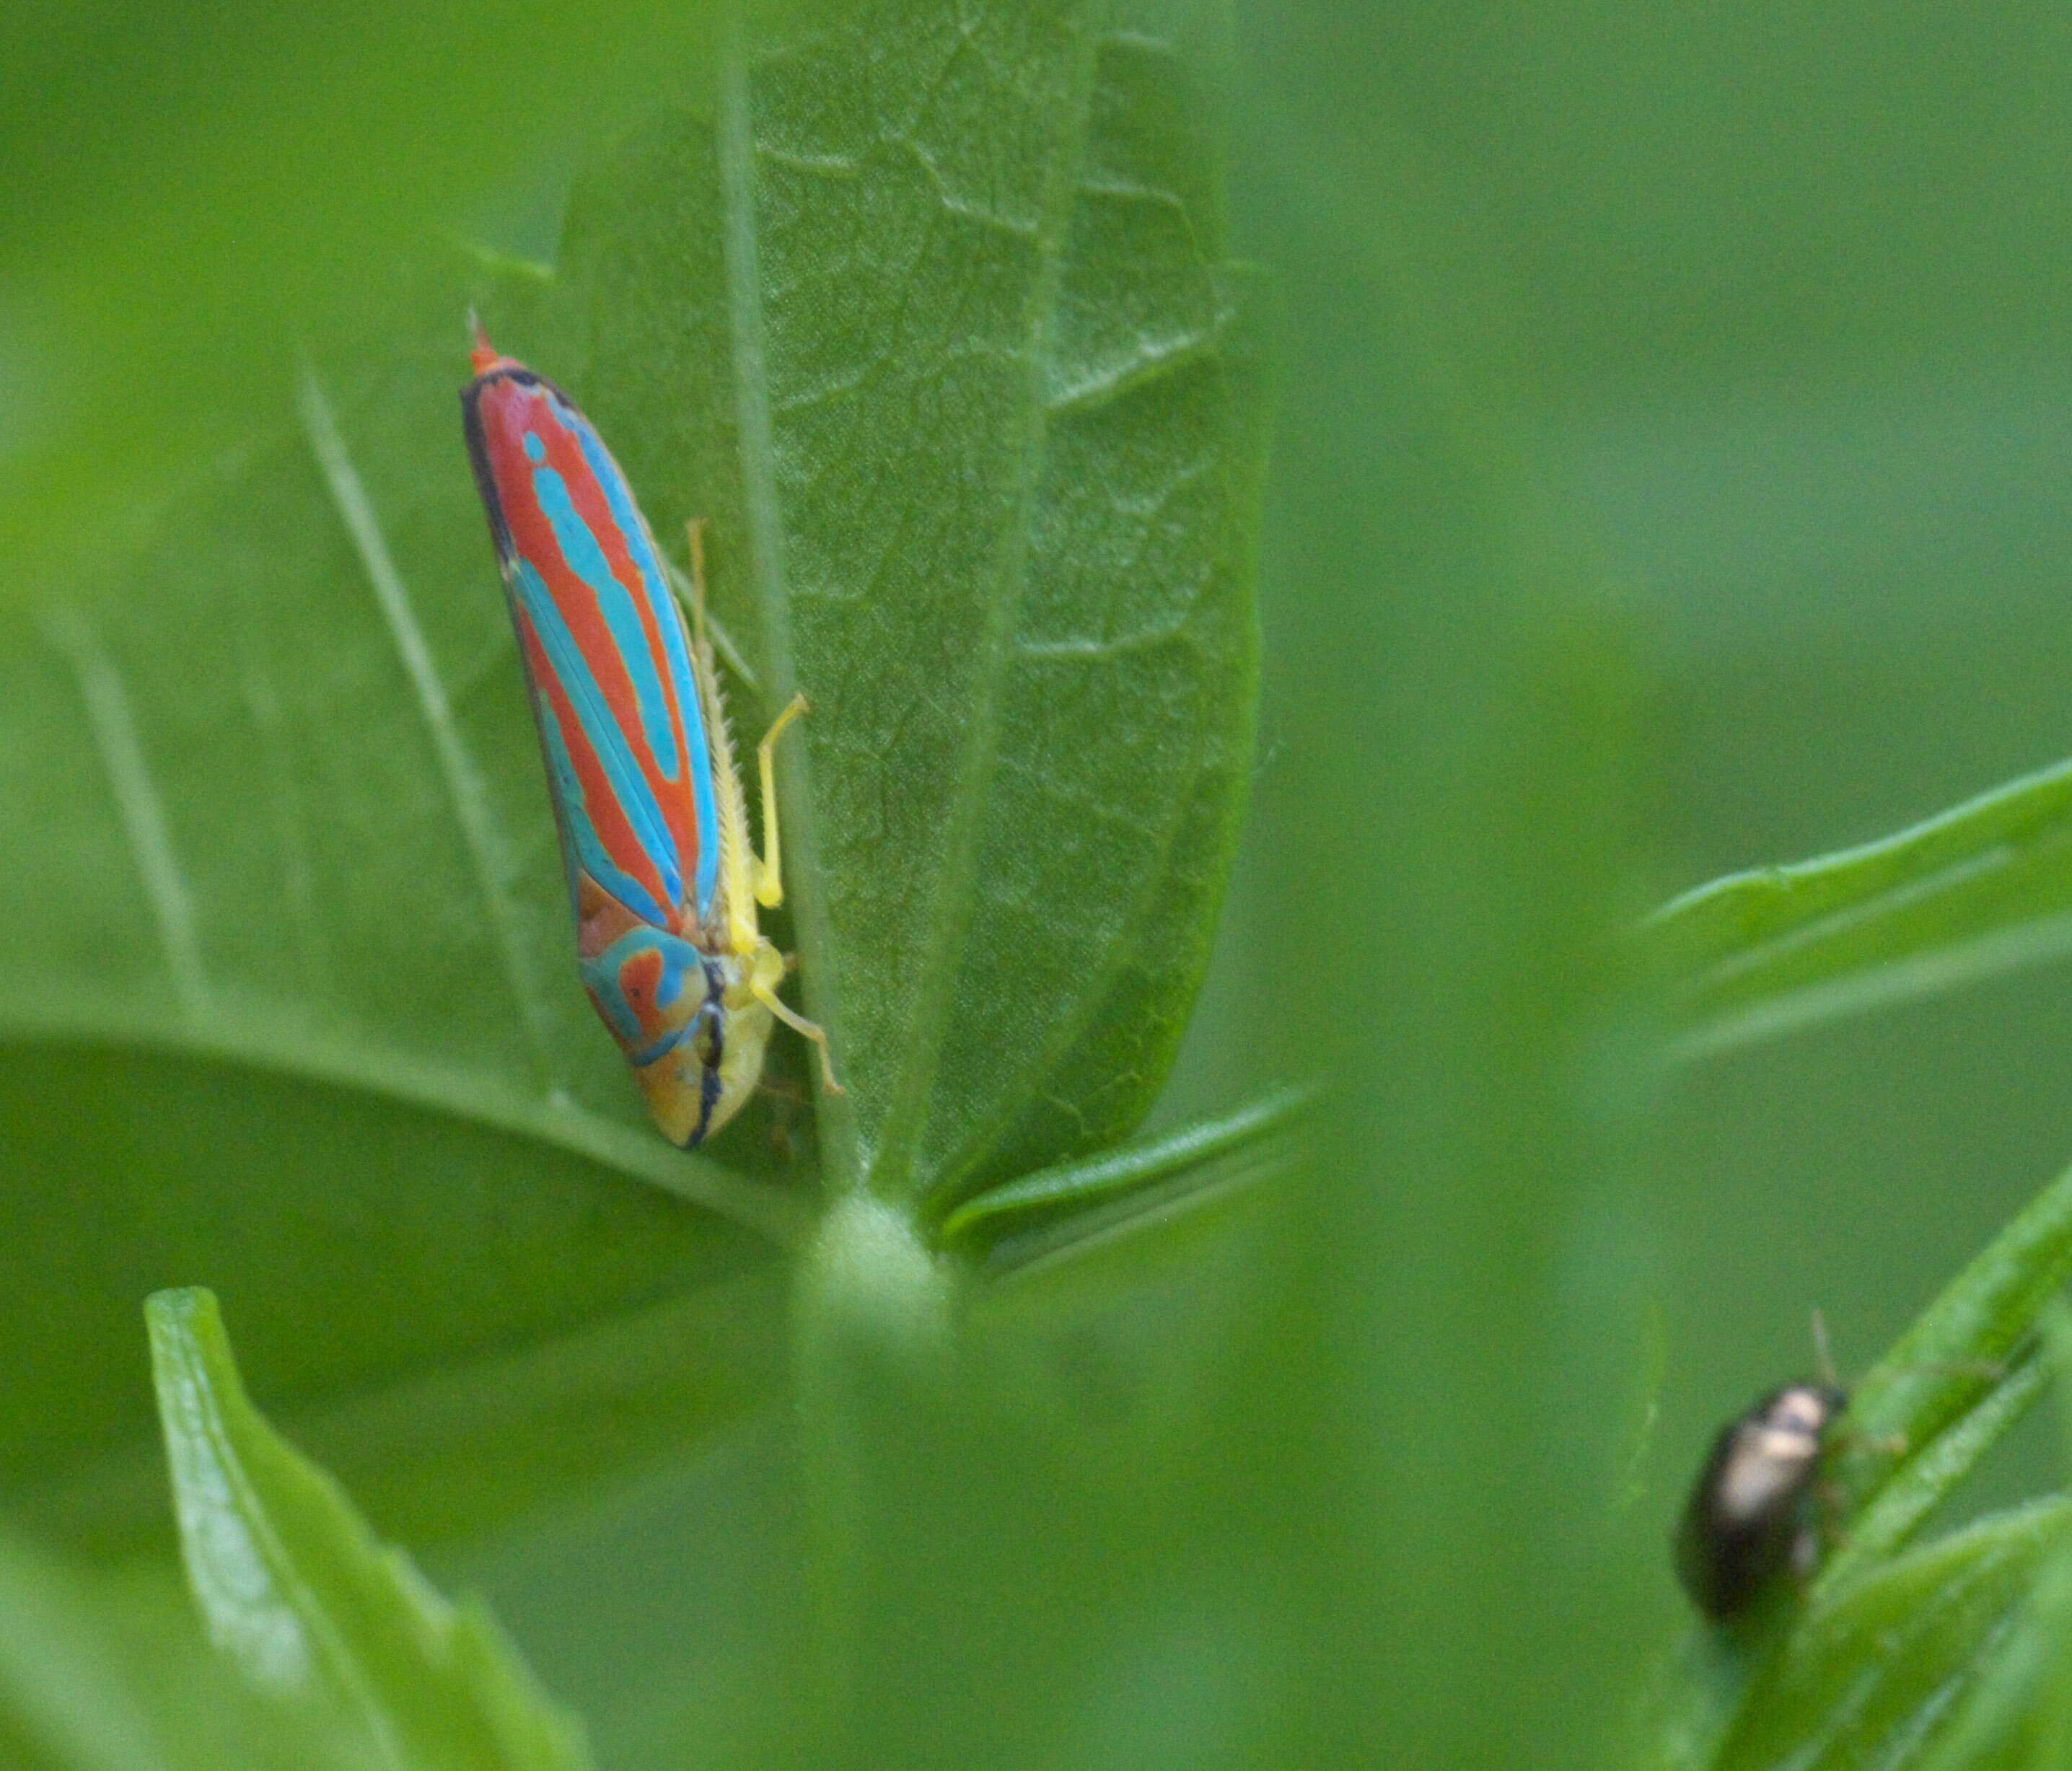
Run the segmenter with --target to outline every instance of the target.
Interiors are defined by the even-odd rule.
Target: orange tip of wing
[[[501,364],[514,364],[515,360],[503,356],[491,343],[479,318],[471,310],[467,318],[475,338],[470,356],[474,373],[479,377]]]

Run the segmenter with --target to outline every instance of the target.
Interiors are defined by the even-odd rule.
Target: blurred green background
[[[1023,1596],[1041,1626],[940,1700],[948,1716],[1035,1706],[1011,1739],[1036,1763],[1157,1765],[1310,1762],[1394,1732],[1386,1763],[1586,1763],[1681,1614],[1659,1546],[1712,1428],[1809,1360],[1808,1311],[1824,1309],[1843,1370],[1860,1370],[2072,1149],[2072,999],[2062,968],[2029,972],[1651,1077],[1646,1062],[1575,1066],[1579,1114],[1489,1075],[1519,1150],[1421,1157],[1462,1127],[1404,1056],[1486,1036],[1460,955],[1546,899],[1612,919],[1726,871],[1862,840],[2072,751],[2072,23],[2059,6],[1490,4],[1236,0],[1221,61],[1233,243],[1278,286],[1279,391],[1261,577],[1267,686],[1252,819],[1205,1000],[1158,1124],[1224,1107],[1307,1062],[1338,1064],[1355,1101],[1328,1139],[1317,1193],[1022,1284],[986,1313],[987,1358],[1083,1449],[1075,1485],[1028,1497],[1027,1541],[1093,1558],[1104,1504],[1141,1510],[1148,1535],[1096,1621],[1072,1617],[1073,1555]],[[298,336],[346,327],[426,229],[545,255],[573,166],[662,97],[701,89],[709,21],[666,6],[372,9],[325,16],[227,4],[179,13],[114,4],[17,16],[0,81],[0,532],[14,562],[0,596],[30,605],[256,411],[286,410]],[[485,1588],[547,1686],[585,1714],[608,1765],[760,1763],[784,1736],[770,1702],[806,1620],[783,1407],[773,1404],[684,1459],[425,1555],[437,1579]],[[1511,721],[1507,635],[1569,603],[1589,612],[1576,675],[1632,671],[1570,713]],[[1581,1444],[1659,1407],[1609,1522],[1576,1512],[1614,1487]],[[1388,1444],[1371,1513],[1318,1524],[1365,1465],[1307,1433]],[[2000,1457],[1986,1491],[2032,1490],[2051,1467],[2038,1435]],[[1463,843],[1509,758],[1515,840]],[[1029,1572],[1001,1518],[1003,1584]],[[1404,982],[1413,942],[1434,970]]]
[[[2072,36],[2056,9],[1728,6],[1251,8],[1244,13],[1238,214],[1252,251],[1290,262],[1290,364],[1268,519],[1268,623],[1282,709],[1302,693],[1285,661],[1318,621],[1301,549],[1368,511],[1375,433],[1362,431],[1389,368],[1349,345],[1409,214],[1416,252],[1477,306],[1457,328],[1507,392],[1535,470],[1639,615],[1652,679],[1646,803],[1651,878],[1659,897],[1738,868],[1794,859],[1875,836],[2066,753],[2072,371],[2066,327]],[[1808,1366],[1807,1311],[1825,1309],[1845,1373],[1881,1350],[1951,1269],[2072,1152],[2072,1099],[2062,1082],[2072,1018],[2062,972],[2041,972],[1811,1032],[1678,1072],[1663,1087],[1642,1212],[1669,1351],[1652,1506],[1664,1511],[1709,1427],[1777,1377]]]

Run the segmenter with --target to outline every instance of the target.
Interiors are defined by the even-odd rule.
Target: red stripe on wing
[[[573,707],[567,690],[543,650],[529,621],[520,613],[516,622],[524,665],[541,706],[541,717],[552,721],[574,770],[583,799],[581,806],[564,806],[560,791],[554,793],[560,816],[585,818],[603,848],[659,903],[668,903],[663,873],[630,824],[602,763]]]
[[[528,375],[503,376],[482,385],[476,399],[484,450],[511,549],[538,573],[578,651],[613,729],[619,760],[636,769],[662,818],[678,884],[673,893],[663,889],[663,860],[650,851],[578,717],[572,688],[553,681],[557,673],[536,633],[524,647],[528,669],[548,694],[557,725],[582,785],[586,804],[565,815],[584,817],[612,864],[650,889],[681,925],[701,850],[692,781],[695,721],[687,721],[654,606],[606,494],[571,425],[589,427],[574,408]],[[637,619],[676,754],[674,772],[666,772],[648,741],[640,699],[627,660],[594,590],[565,553],[560,536],[535,491],[535,470],[542,466],[561,476],[574,512]],[[525,453],[527,434],[538,438],[545,458],[536,464]]]

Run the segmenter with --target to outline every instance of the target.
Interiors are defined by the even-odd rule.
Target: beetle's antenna
[[[1811,1329],[1819,1374],[1823,1383],[1831,1389],[1838,1387],[1838,1381],[1831,1350],[1827,1326],[1823,1311],[1816,1306],[1811,1312]]]

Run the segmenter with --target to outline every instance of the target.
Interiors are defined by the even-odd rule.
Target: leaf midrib
[[[437,660],[418,619],[407,582],[393,557],[375,509],[314,366],[305,366],[298,394],[298,409],[306,444],[383,623],[384,634],[411,689],[462,845],[502,975],[524,1033],[528,1056],[539,1087],[551,1093],[564,1081],[555,1059],[546,996],[508,887],[510,843],[493,808],[472,753],[459,730]]]
[[[738,7],[728,6],[722,23],[717,137],[744,512],[749,533],[751,574],[771,682],[772,705],[782,705],[799,688],[777,499],[752,173],[754,146],[750,119],[745,39]],[[784,884],[800,947],[806,959],[800,982],[809,1014],[829,1032],[837,1062],[842,1056],[844,1019],[831,966],[814,960],[834,951],[824,894],[818,886],[821,868],[809,746],[794,744],[777,761],[791,791],[783,793],[783,834],[790,859]],[[816,1100],[824,1170],[832,1192],[856,1186],[861,1169],[856,1120],[845,1097],[820,1092]]]
[[[968,926],[986,803],[983,787],[997,761],[999,705],[1029,574],[1029,534],[1047,441],[1049,413],[1044,394],[1069,221],[1091,134],[1092,101],[1103,33],[1080,13],[1071,122],[1062,127],[1042,207],[1039,268],[1026,340],[1025,427],[1018,457],[1012,516],[999,557],[957,787],[928,936],[915,968],[905,1050],[867,1166],[855,1115],[844,1097],[821,1097],[822,1144],[832,1187],[906,1195],[951,1018],[961,941]],[[743,43],[738,20],[730,14],[724,54],[718,135],[746,507],[762,617],[779,698],[796,687],[768,397],[764,322],[760,298],[752,167],[755,150]],[[797,925],[812,1010],[836,1035],[837,1058],[845,1022],[830,965],[810,962],[835,950],[818,876],[816,807],[808,761],[795,757],[789,768],[803,791],[786,799],[785,834],[799,865]]]
[[[532,1095],[492,1072],[439,1065],[421,1055],[364,1039],[329,1035],[260,1002],[216,992],[203,1013],[153,1014],[111,993],[57,981],[27,995],[0,995],[0,1039],[145,1049],[221,1062],[374,1096],[555,1148],[702,1206],[786,1248],[796,1248],[805,1239],[809,1213],[796,1194],[745,1179],[699,1154],[678,1150],[652,1134],[595,1113],[567,1098]]]

